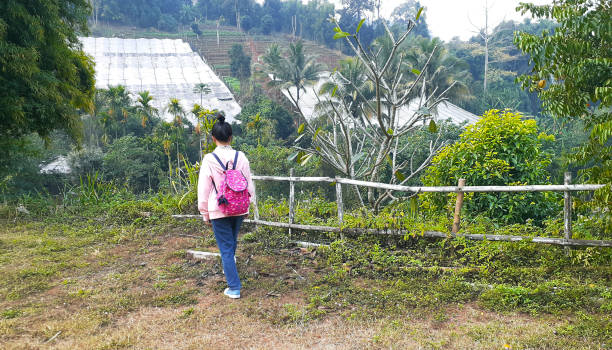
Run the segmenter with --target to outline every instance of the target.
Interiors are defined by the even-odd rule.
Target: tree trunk
[[[483,87],[483,91],[486,95],[487,90],[487,86],[488,64],[488,43],[489,39],[488,26],[488,8],[489,7],[485,7],[485,21],[484,36],[483,36],[485,44],[485,57],[484,70]],[[488,6],[487,1],[485,5],[486,6]]]
[[[385,140],[381,143],[380,148],[374,164],[379,164],[383,159],[386,156],[385,151],[387,147],[389,140],[385,138]],[[374,191],[375,189],[370,187],[368,190],[368,201],[371,206],[375,206],[374,205],[376,201],[374,197]],[[374,168],[372,173],[370,177],[370,182],[376,182],[376,178],[381,167],[378,166]]]

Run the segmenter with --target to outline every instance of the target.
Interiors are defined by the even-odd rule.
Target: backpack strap
[[[233,170],[237,169],[236,168],[238,158],[239,154],[239,153],[240,152],[236,151],[233,164]]]
[[[223,164],[219,157],[213,152],[211,154],[214,156],[217,161],[221,166],[224,171],[225,171],[229,168],[227,166]]]
[[[224,171],[228,170],[227,169],[227,166],[224,166],[222,162],[217,155],[213,152],[211,152],[211,153],[217,161],[221,166]],[[214,179],[212,179],[212,183],[216,193],[218,193],[218,191],[216,185],[214,181]]]

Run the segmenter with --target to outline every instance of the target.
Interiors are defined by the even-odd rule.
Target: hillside
[[[221,77],[230,75],[230,62],[229,51],[232,45],[238,43],[244,45],[246,53],[252,56],[252,62],[257,62],[257,58],[264,53],[270,44],[276,43],[282,48],[287,48],[292,39],[290,35],[278,33],[274,35],[249,35],[230,26],[221,26],[219,32],[219,45],[217,45],[217,36],[216,27],[205,25],[201,26],[202,35],[197,36],[191,31],[182,31],[178,33],[169,33],[144,30],[140,28],[104,25],[92,28],[92,36],[131,38],[171,38],[182,39],[189,43],[194,51],[198,52],[204,59]],[[330,49],[309,40],[304,40],[304,47],[307,54],[316,56],[319,62],[332,69],[336,66],[338,61],[347,57],[338,51]]]
[[[212,27],[203,27],[203,34],[198,37],[190,37],[186,39],[192,46],[193,50],[201,54],[214,68],[221,76],[226,76],[230,74],[229,66],[230,62],[230,58],[228,53],[232,45],[237,43],[241,44],[245,47],[245,51],[252,57],[252,62],[257,62],[260,55],[264,54],[268,46],[273,43],[277,43],[282,48],[287,48],[292,39],[290,35],[283,34],[269,35],[249,35],[239,31],[234,27],[221,27],[219,45],[217,43],[216,30]],[[337,62],[345,56],[338,51],[332,50],[323,46],[308,40],[304,40],[305,53],[316,56],[319,62],[324,64],[331,69],[337,65]]]

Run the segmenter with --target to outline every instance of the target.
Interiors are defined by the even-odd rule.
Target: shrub
[[[118,183],[124,183],[134,190],[140,192],[150,188],[156,188],[159,181],[158,176],[161,172],[162,153],[153,145],[148,144],[147,140],[138,138],[133,136],[126,136],[117,140],[110,146],[109,150],[104,157],[104,172],[105,178],[109,178]]]
[[[103,151],[99,148],[84,148],[80,150],[75,150],[69,153],[68,160],[73,176],[78,177],[87,174],[94,174],[102,169],[103,161]]]
[[[471,186],[496,185],[513,185],[546,184],[550,183],[546,167],[551,163],[551,156],[544,151],[544,142],[553,141],[555,137],[539,132],[535,120],[523,118],[522,114],[509,111],[490,110],[485,113],[480,121],[466,129],[461,135],[459,141],[442,149],[432,162],[423,177],[423,183],[427,186],[449,186],[456,185],[459,178],[466,178],[466,184]],[[559,210],[555,202],[559,197],[552,192],[533,193],[475,193],[466,195],[465,209],[470,214],[480,213],[507,223],[523,222],[528,219],[533,219],[539,222]],[[450,204],[447,195],[427,194],[422,196],[424,208],[439,210]]]

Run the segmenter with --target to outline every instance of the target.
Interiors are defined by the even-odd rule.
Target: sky
[[[491,29],[504,20],[515,20],[520,21],[530,15],[522,16],[514,10],[520,2],[528,2],[540,5],[552,3],[552,0],[433,0],[420,0],[421,5],[425,7],[426,18],[431,35],[440,38],[445,41],[449,41],[456,36],[463,40],[468,39],[473,36],[477,30],[474,26],[483,27],[485,22],[484,17],[485,1],[488,1],[489,15],[489,25]],[[381,11],[381,16],[389,18],[394,8],[403,3],[405,0],[382,0]],[[333,3],[340,4],[341,0],[334,0]]]

